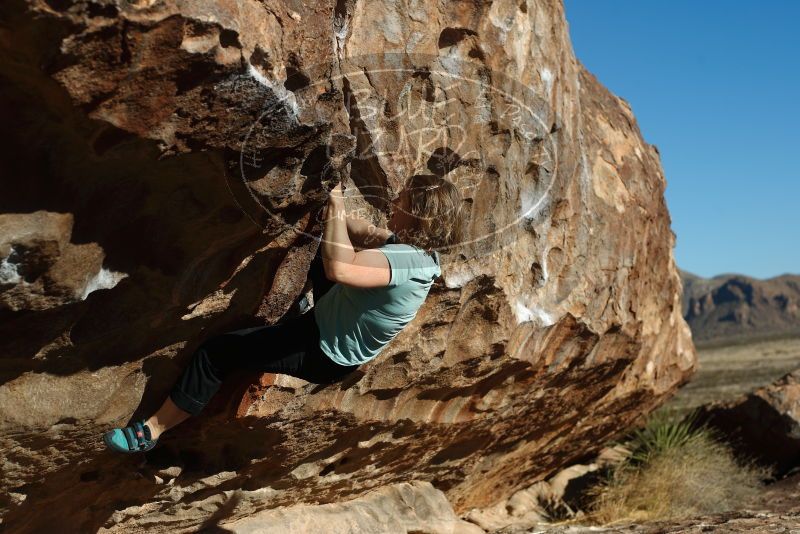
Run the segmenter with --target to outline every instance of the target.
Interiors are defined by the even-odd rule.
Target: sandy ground
[[[800,338],[786,338],[698,349],[698,368],[692,379],[677,392],[677,394],[659,409],[671,413],[684,413],[698,406],[714,400],[727,400],[770,383],[790,371],[800,368]]]
[[[588,532],[659,534],[690,534],[710,532],[725,533],[774,533],[800,534],[800,473],[782,480],[766,488],[756,500],[741,510],[671,521],[656,521],[637,524],[627,523],[615,526],[593,527],[575,525],[569,526],[554,526],[514,531],[510,529],[502,534],[542,533],[553,534],[568,534]]]
[[[800,368],[800,338],[777,339],[742,342],[725,346],[709,346],[698,349],[698,370],[689,382],[659,410],[675,415],[684,414],[693,408],[711,401],[730,399],[770,383],[790,371]],[[645,533],[650,534],[662,533],[741,532],[780,532],[790,534],[800,534],[800,472],[766,487],[756,500],[739,510],[688,519],[599,527],[557,525],[521,531],[508,530],[505,534],[544,532],[549,534],[591,532]]]

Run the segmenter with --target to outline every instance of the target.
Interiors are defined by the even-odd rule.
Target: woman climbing
[[[270,325],[239,330],[212,337],[201,344],[159,410],[147,419],[134,421],[130,426],[112,429],[104,434],[104,443],[112,450],[128,453],[147,451],[154,447],[161,434],[193,415],[199,414],[219,388],[230,371],[239,368],[266,373],[283,373],[317,384],[330,384],[341,381],[361,365],[375,358],[384,346],[415,317],[436,277],[441,275],[439,252],[432,249],[452,246],[461,239],[460,192],[451,182],[433,175],[415,175],[392,203],[388,229],[376,228],[364,220],[346,214],[341,183],[332,190],[324,213],[325,223],[322,240],[310,269],[314,310]]]

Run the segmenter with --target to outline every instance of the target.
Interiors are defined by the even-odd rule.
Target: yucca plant
[[[605,479],[588,491],[592,504],[589,516],[592,521],[603,524],[624,520],[647,520],[686,517],[730,510],[742,505],[757,494],[766,471],[752,463],[739,461],[728,446],[721,441],[718,433],[706,425],[697,425],[697,413],[696,409],[680,421],[658,413],[653,413],[645,426],[629,434],[622,444],[631,452],[627,459],[607,472]]]
[[[624,445],[631,451],[629,462],[633,465],[639,465],[646,464],[652,458],[669,450],[673,450],[688,444],[693,440],[701,439],[701,436],[715,438],[717,433],[705,424],[697,425],[698,410],[696,408],[683,419],[677,420],[662,412],[653,413],[645,426],[634,431],[628,437]]]

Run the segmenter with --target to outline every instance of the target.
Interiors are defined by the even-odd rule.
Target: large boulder
[[[299,505],[273,510],[267,510],[236,521],[219,523],[222,531],[240,534],[282,534],[288,532],[324,532],[328,534],[369,534],[383,532],[416,532],[430,534],[484,534],[484,529],[458,518],[443,493],[428,482],[399,482],[372,490],[360,497],[343,502],[318,505]]]
[[[720,433],[742,458],[754,461],[772,469],[773,476],[781,477],[800,466],[800,370],[795,370],[767,385],[733,399],[713,402],[699,407],[697,414],[697,423],[706,425]]]
[[[403,8],[382,1],[132,0],[7,0],[0,8],[2,159],[0,299],[0,432],[3,521],[24,532],[58,527],[73,532],[99,529],[194,531],[218,512],[231,522],[282,506],[350,500],[378,487],[416,479],[443,491],[457,513],[491,505],[598,451],[604,442],[667,399],[695,368],[695,350],[681,312],[681,283],[673,260],[674,237],[664,197],[665,181],[656,148],[643,142],[629,105],[606,89],[574,59],[560,0],[414,4]],[[389,200],[413,173],[439,173],[462,189],[467,239],[443,253],[443,273],[414,320],[383,352],[344,383],[323,387],[285,376],[238,376],[228,382],[201,416],[174,429],[148,455],[124,456],[103,451],[101,432],[156,410],[196,347],[212,333],[281,320],[300,293],[321,232],[319,210],[339,169],[348,177],[348,203],[380,225]]]

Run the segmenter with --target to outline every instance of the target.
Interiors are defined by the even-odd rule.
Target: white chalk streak
[[[92,291],[112,288],[123,279],[128,276],[128,274],[109,270],[104,267],[87,283],[80,300],[85,300]]]

